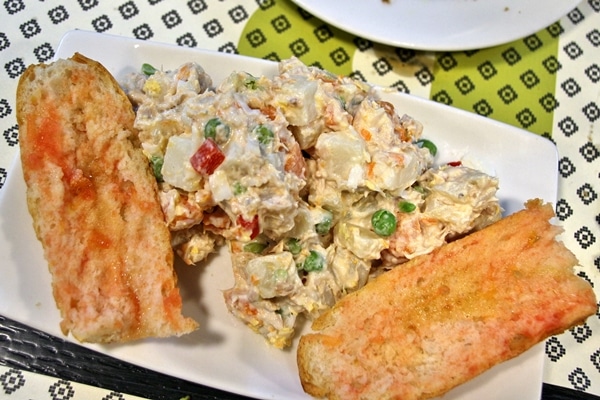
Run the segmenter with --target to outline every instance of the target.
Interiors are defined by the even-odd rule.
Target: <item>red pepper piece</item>
[[[236,221],[238,225],[251,232],[250,237],[250,239],[254,239],[260,232],[258,215],[255,215],[251,221],[249,221],[245,220],[242,216],[238,216]]]
[[[453,167],[457,167],[462,165],[462,162],[460,161],[452,161],[447,163],[448,165]]]
[[[217,167],[225,160],[225,156],[216,143],[211,138],[207,138],[192,156],[190,160],[192,167],[199,173],[207,175],[213,174]]]

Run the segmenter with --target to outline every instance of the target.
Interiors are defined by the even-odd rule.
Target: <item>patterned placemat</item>
[[[100,390],[96,387],[91,386],[63,379],[59,379],[30,372],[15,368],[5,367],[0,365],[0,398],[12,399],[16,400],[23,399],[75,400],[88,400],[92,399],[107,400],[130,400],[143,399],[140,397],[134,396],[108,390]]]
[[[388,47],[349,34],[329,25],[300,9],[289,0],[224,1],[195,0],[172,2],[157,0],[134,0],[114,2],[84,0],[56,2],[7,0],[0,7],[3,22],[0,28],[0,144],[0,194],[18,149],[18,128],[16,124],[14,95],[18,79],[28,64],[51,61],[61,36],[70,29],[82,29],[192,47],[198,47],[274,60],[295,56],[307,63],[460,108],[540,134],[556,143],[559,154],[559,189],[556,207],[558,220],[565,229],[563,240],[578,257],[582,266],[577,272],[598,288],[600,281],[600,131],[598,123],[600,116],[600,0],[586,0],[559,21],[525,38],[497,47],[466,52],[434,53]],[[600,318],[597,314],[584,324],[564,334],[550,338],[546,344],[547,365],[544,381],[600,395]]]

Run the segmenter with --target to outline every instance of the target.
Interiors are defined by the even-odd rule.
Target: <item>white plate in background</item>
[[[363,0],[352,2],[345,0],[291,0],[296,4],[315,16],[332,25],[366,39],[398,47],[425,50],[450,51],[479,49],[509,42],[532,34],[554,23],[574,8],[582,0]]]
[[[233,279],[227,252],[223,251],[204,266],[194,267],[178,265],[177,269],[184,303],[184,313],[200,322],[201,326],[197,332],[180,338],[148,340],[118,345],[84,345],[90,348],[131,363],[190,381],[257,398],[294,400],[308,398],[301,388],[298,376],[295,355],[297,339],[291,349],[283,351],[269,347],[263,339],[227,313],[221,293],[232,285]],[[437,103],[400,93],[385,91],[381,96],[395,104],[399,112],[411,115],[424,124],[424,136],[437,144],[442,162],[463,158],[478,163],[488,172],[497,176],[500,182],[499,199],[507,214],[521,209],[525,200],[536,197],[555,203],[557,184],[557,155],[554,145],[546,139],[498,122]],[[0,314],[60,337],[59,315],[52,297],[49,273],[26,206],[25,189],[20,163],[17,159],[0,194],[0,254],[2,258],[0,285]],[[244,70],[255,75],[276,73],[277,66],[271,62],[233,55],[179,47],[81,31],[68,32],[59,45],[56,57],[67,58],[77,51],[102,63],[120,80],[128,72],[138,70],[145,62],[171,70],[188,61],[195,61],[201,64],[217,83],[233,70]],[[444,396],[444,400],[497,400],[511,398],[538,400],[541,392],[543,365],[543,345],[538,345],[521,356],[497,366]]]

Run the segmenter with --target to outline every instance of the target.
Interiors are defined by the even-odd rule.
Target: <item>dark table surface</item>
[[[133,365],[34,329],[16,321],[0,316],[0,364],[53,377],[82,383],[109,390],[157,400],[179,400],[187,396],[191,399],[211,400],[222,399],[235,400],[248,398],[201,385]],[[542,389],[542,400],[600,400],[597,396],[550,384],[544,383]]]

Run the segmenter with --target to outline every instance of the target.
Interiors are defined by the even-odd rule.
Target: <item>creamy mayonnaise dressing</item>
[[[135,108],[141,146],[153,167],[159,183],[161,204],[173,238],[173,246],[187,264],[200,263],[226,239],[231,250],[235,285],[224,293],[228,309],[276,347],[289,346],[298,315],[314,318],[344,295],[363,286],[373,274],[429,252],[453,238],[481,228],[499,219],[501,211],[496,195],[498,179],[458,163],[434,167],[434,151],[420,143],[423,126],[409,116],[398,114],[392,104],[377,99],[372,87],[360,81],[334,75],[291,59],[279,63],[279,74],[270,78],[235,71],[216,88],[201,66],[190,62],[175,70],[131,75],[123,84]]]

